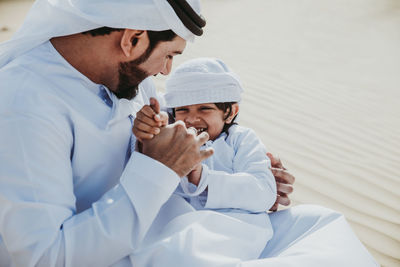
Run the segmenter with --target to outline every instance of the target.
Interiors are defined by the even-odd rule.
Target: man
[[[155,92],[150,76],[160,73],[166,75],[170,72],[173,57],[183,52],[187,41],[193,40],[195,35],[201,35],[205,22],[199,14],[199,3],[195,0],[187,2],[182,0],[90,1],[61,1],[37,0],[33,6],[24,24],[11,41],[0,45],[0,222],[0,266],[91,266],[130,265],[128,256],[140,249],[150,228],[170,198],[180,179],[196,164],[212,154],[211,150],[200,151],[199,147],[209,138],[206,133],[196,136],[194,132],[179,123],[165,127],[152,142],[148,142],[141,153],[132,151],[131,121],[140,107],[148,102]],[[289,245],[300,243],[307,235],[334,222],[341,215],[319,208],[310,209],[304,208],[275,213],[270,217],[278,235],[265,249],[263,256],[274,257],[286,252],[290,255]],[[274,173],[280,182],[281,203],[287,204],[293,177],[285,171],[278,160],[273,159]],[[352,236],[356,255],[368,255]],[[151,250],[142,259],[156,259],[155,266],[167,263],[154,257]],[[307,254],[308,262],[317,263],[315,253]],[[333,257],[346,255],[342,249],[329,256]],[[290,228],[293,232],[290,237],[282,238]],[[299,228],[296,221],[302,222]]]

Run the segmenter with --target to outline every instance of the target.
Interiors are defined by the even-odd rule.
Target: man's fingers
[[[160,112],[160,105],[157,99],[152,97],[150,99],[150,106],[156,114],[159,114]]]
[[[197,135],[197,131],[194,127],[191,127],[187,128],[187,133],[191,135],[196,136]]]
[[[289,184],[277,183],[277,191],[279,195],[284,194],[282,193],[286,194],[289,194],[293,192],[293,186]]]
[[[277,199],[279,204],[285,206],[291,205],[290,204],[291,202],[289,198],[286,194],[282,194],[278,196]]]
[[[214,151],[214,149],[210,147],[204,150],[201,150],[200,153],[201,161],[202,161],[208,158],[213,155]]]
[[[277,168],[271,168],[271,170],[273,174],[276,178],[276,179],[279,178],[280,183],[293,184],[295,180],[295,177],[285,170]]]
[[[275,157],[275,156],[268,152],[267,155],[270,159],[271,163],[271,166],[275,168],[280,168],[286,170],[286,169],[283,165],[279,157]]]
[[[277,200],[274,204],[269,210],[273,212],[277,211],[278,209],[279,202]]]
[[[208,141],[209,139],[209,134],[206,132],[201,132],[197,137],[199,141],[200,144],[202,145]],[[196,130],[195,127],[194,129]],[[196,132],[197,134],[197,131]]]

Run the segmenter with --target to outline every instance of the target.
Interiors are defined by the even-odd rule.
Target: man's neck
[[[54,47],[66,61],[81,73],[95,83],[107,86],[110,90],[114,90],[117,86],[118,82],[118,62],[112,59],[112,51],[110,48],[110,42],[112,42],[109,36],[101,36],[93,37],[89,35],[79,34],[52,38],[50,41]]]

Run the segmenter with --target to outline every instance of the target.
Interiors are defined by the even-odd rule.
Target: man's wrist
[[[126,166],[123,174],[121,178],[121,183],[128,192],[132,188],[137,184],[148,184],[148,186],[154,185],[152,186],[163,187],[167,191],[174,191],[180,180],[179,176],[171,169],[162,163],[140,152],[134,151],[131,156]]]

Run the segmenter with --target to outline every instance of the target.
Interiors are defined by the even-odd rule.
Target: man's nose
[[[164,75],[168,75],[171,71],[172,64],[172,60],[168,60],[164,67],[160,73]]]

